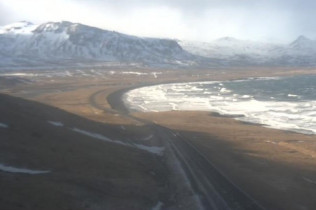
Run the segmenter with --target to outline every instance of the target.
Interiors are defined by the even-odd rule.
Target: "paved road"
[[[128,111],[121,99],[121,96],[129,89],[123,89],[109,95],[107,99],[112,108],[116,110],[120,113],[136,120],[138,120],[151,126],[156,136],[170,145],[174,153],[180,162],[196,194],[198,194],[205,209],[224,210],[261,210],[265,209],[246,193],[232,182],[223,174],[195,147],[191,144],[186,137],[182,136],[168,128],[155,124],[151,122],[128,115]],[[97,95],[102,93],[102,90],[90,96],[90,104],[101,110],[102,106],[98,105],[95,99]],[[108,111],[107,109],[103,111]]]

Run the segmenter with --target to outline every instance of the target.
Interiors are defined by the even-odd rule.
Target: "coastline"
[[[206,92],[204,85],[203,87],[198,86],[205,82],[210,84],[214,83],[218,83],[219,87],[223,87],[224,82],[234,82],[260,80],[275,80],[276,77],[251,77],[243,79],[215,81],[182,82],[162,83],[145,85],[129,88],[120,93],[121,103],[116,103],[111,107],[121,107],[124,103],[124,111],[139,112],[157,112],[180,111],[206,111],[210,112],[214,115],[232,118],[247,124],[254,124],[269,128],[309,135],[316,135],[316,128],[311,125],[307,127],[301,115],[306,110],[301,107],[310,106],[316,101],[288,101],[282,98],[274,101],[265,100],[251,99],[252,95],[242,95],[238,96],[238,94],[231,95],[221,92],[228,90],[224,87],[216,96],[217,91]],[[290,110],[295,110],[295,113],[280,110],[280,113],[272,114],[281,107],[288,106]],[[197,101],[197,97],[191,97],[190,89],[198,94],[206,94]],[[175,101],[168,93],[170,89],[176,94],[179,92],[180,96],[180,102],[177,95]],[[289,120],[287,121],[279,118],[277,114],[285,115],[289,118],[293,118],[293,122]],[[156,94],[164,96],[161,103],[159,98],[151,96]],[[248,103],[255,108],[249,111],[243,107],[248,106]],[[217,99],[217,95],[223,98],[224,102],[220,103],[221,99]],[[311,120],[309,114],[306,114],[307,121]],[[246,101],[243,96],[250,98]],[[182,89],[188,89],[188,92],[183,91]],[[203,92],[199,92],[194,89],[199,89]],[[134,97],[137,103],[133,103]],[[185,97],[181,98],[182,93]],[[179,85],[180,89],[176,90]],[[143,100],[145,102],[138,102]],[[129,95],[127,93],[131,91]]]
[[[313,209],[316,203],[309,198],[312,192],[316,191],[313,184],[306,181],[306,178],[315,182],[316,172],[316,167],[315,160],[316,154],[315,137],[297,133],[262,127],[263,126],[245,124],[230,118],[209,116],[209,112],[198,112],[170,111],[172,112],[150,113],[134,113],[133,116],[150,121],[168,128],[172,130],[177,135],[183,136],[202,152],[207,158],[236,184],[250,194],[260,203],[268,209],[298,209],[298,204],[304,204],[307,209]]]
[[[63,115],[50,115],[49,120],[60,121],[70,125],[81,122],[77,127],[96,132],[115,139],[145,139],[152,134],[145,124],[151,122],[169,128],[176,135],[180,135],[186,138],[215,165],[237,185],[251,195],[268,209],[286,210],[309,209],[313,210],[316,204],[312,196],[316,194],[314,182],[316,175],[316,165],[315,161],[316,151],[315,137],[253,125],[246,124],[228,117],[214,116],[209,112],[197,112],[177,111],[154,113],[147,113],[135,112],[128,114],[139,119],[143,119],[145,123],[140,123],[125,116],[127,111],[125,105],[121,104],[121,112],[111,109],[111,104],[105,99],[112,94],[112,108],[122,103],[121,95],[128,90],[143,86],[150,85],[207,80],[241,79],[242,75],[253,76],[265,76],[272,72],[264,71],[251,74],[246,73],[230,75],[218,73],[214,75],[197,77],[179,72],[163,75],[157,79],[147,76],[128,75],[123,78],[120,75],[105,79],[93,80],[86,78],[82,79],[74,78],[70,81],[68,78],[49,83],[45,82],[13,89],[9,94],[48,105],[91,121],[85,123],[77,120],[66,121]],[[123,162],[116,163],[111,157],[112,153],[119,158],[132,155],[135,160],[135,164],[145,161],[151,169],[154,162],[148,162],[146,156],[140,156],[135,153],[114,145],[103,148],[107,151],[101,153],[109,158],[94,158],[100,162],[106,161],[114,161],[115,169],[119,170],[123,166],[128,165],[128,158]],[[87,146],[92,145],[91,139],[88,137],[81,149],[85,151]],[[158,202],[157,198],[167,201],[167,197],[155,197],[150,205],[154,206]],[[145,171],[137,179],[152,176]],[[78,164],[77,168],[84,169],[85,165]],[[132,168],[136,171],[143,172],[142,168]],[[96,149],[101,151],[102,147],[99,144]],[[136,182],[139,186],[143,186],[143,182]],[[37,201],[38,197],[33,197],[32,201]],[[47,168],[40,165],[34,168]],[[127,189],[135,189],[133,185]],[[94,126],[92,122],[100,124]],[[30,148],[37,144],[30,144]],[[107,170],[103,167],[105,172],[114,170]],[[157,172],[164,172],[157,168]],[[29,160],[27,157],[20,160]],[[61,141],[60,148],[64,146]],[[86,152],[92,155],[94,152]],[[52,137],[52,142],[56,141]],[[129,166],[125,170],[130,170]]]
[[[264,126],[259,124],[240,121],[228,116],[222,115],[218,113],[202,111],[168,111],[155,113],[145,112],[130,112],[129,115],[172,129],[178,135],[185,136],[194,145],[213,163],[225,173],[232,180],[239,186],[244,189],[253,196],[257,200],[269,209],[298,209],[301,204],[307,209],[312,209],[316,204],[315,202],[309,199],[309,195],[315,191],[312,177],[316,176],[316,165],[314,159],[316,156],[315,135],[308,135],[285,130],[276,129]],[[112,93],[108,99],[113,109],[119,102],[126,114],[128,109],[122,97],[127,91],[144,86],[131,87]]]

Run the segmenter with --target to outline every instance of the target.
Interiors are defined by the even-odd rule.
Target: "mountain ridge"
[[[2,27],[0,30],[0,47],[2,50],[2,55],[10,55],[13,60],[25,58],[25,62],[32,59],[43,63],[52,62],[60,63],[69,61],[74,63],[78,62],[82,63],[89,62],[116,62],[129,64],[130,63],[138,63],[144,66],[167,66],[178,65],[180,66],[193,65],[198,56],[195,56],[183,50],[179,44],[175,41],[170,39],[144,38],[128,35],[112,31],[105,30],[77,23],[73,23],[66,21],[60,22],[49,22],[38,25],[34,25],[24,22],[17,23]]]
[[[27,21],[21,21],[19,22],[0,27],[0,69],[5,69],[25,67],[36,67],[77,66],[85,66],[94,65],[107,66],[118,65],[155,68],[210,68],[224,66],[316,66],[316,41],[310,39],[304,36],[300,36],[290,44],[280,44],[241,40],[231,37],[225,37],[209,42],[194,42],[179,40],[155,38],[140,37],[102,29],[78,23],[73,23],[68,21],[54,22],[49,22],[37,25]]]
[[[207,43],[201,42],[179,41],[179,43],[183,49],[194,54],[206,57],[210,59],[219,59],[228,65],[249,65],[272,66],[286,66],[284,67],[293,66],[295,67],[300,66],[316,66],[316,41],[309,39],[304,36],[300,36],[295,40],[288,44],[280,44],[259,42],[253,41],[241,40],[230,37],[224,37]]]

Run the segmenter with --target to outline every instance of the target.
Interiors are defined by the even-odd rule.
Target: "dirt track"
[[[39,169],[49,169],[54,172],[46,176],[36,177],[0,172],[2,193],[0,203],[8,209],[83,209],[95,207],[116,207],[115,209],[128,209],[151,208],[160,200],[165,206],[174,207],[178,203],[184,203],[185,197],[191,194],[188,190],[185,195],[175,194],[171,189],[178,188],[169,183],[169,172],[164,162],[142,151],[128,149],[95,140],[71,131],[74,126],[101,134],[110,138],[129,139],[139,143],[160,146],[159,138],[155,137],[149,142],[137,142],[152,134],[152,129],[141,122],[129,118],[112,109],[105,99],[110,93],[136,85],[161,82],[229,79],[247,76],[271,75],[275,70],[251,73],[243,72],[227,75],[212,72],[198,78],[187,73],[176,76],[176,73],[169,73],[160,78],[130,76],[123,78],[116,76],[112,78],[91,80],[85,79],[60,80],[56,82],[41,81],[37,83],[8,89],[6,93],[28,99],[33,102],[2,96],[1,105],[1,121],[7,120],[12,127],[8,130],[1,130],[1,161],[14,165]],[[274,130],[251,125],[242,124],[231,119],[213,116],[206,112],[170,112],[168,113],[132,113],[133,116],[162,125],[186,138],[209,160],[232,181],[268,209],[312,209],[316,206],[313,196],[316,192],[313,182],[316,178],[314,155],[315,150],[315,137]],[[66,129],[59,129],[48,124],[47,120],[61,121],[67,125]],[[292,70],[273,73],[273,76],[300,72]],[[95,104],[91,103],[92,97]],[[304,144],[298,142],[304,140]]]

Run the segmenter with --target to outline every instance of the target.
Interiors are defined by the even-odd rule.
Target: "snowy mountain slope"
[[[301,36],[293,42],[287,45],[285,44],[275,44],[258,42],[234,39],[230,37],[226,37],[207,43],[200,42],[178,41],[182,48],[194,54],[214,59],[219,59],[232,65],[263,65],[286,66],[316,66],[316,42],[305,37]]]
[[[290,48],[297,50],[306,50],[306,49],[314,51],[316,50],[316,42],[310,39],[305,37],[306,36],[299,36],[297,39],[290,44]]]
[[[80,24],[68,22],[51,22],[38,25],[34,25],[28,22],[20,22],[0,28],[0,47],[1,51],[0,56],[1,62],[0,66],[20,66],[42,64],[84,63],[87,62],[111,62],[138,63],[151,66],[178,65],[183,66],[194,65],[199,58],[183,50],[175,40],[148,38],[142,38],[123,34],[116,32],[104,30]]]
[[[316,41],[301,36],[290,44],[275,44],[241,40],[229,37],[225,37],[208,43],[200,42],[177,41],[168,39],[145,38],[128,35],[76,23],[66,22],[50,22],[39,25],[35,25],[29,22],[24,21],[0,27],[0,69],[27,68],[33,68],[75,66],[85,66],[89,65],[108,66],[118,65],[127,66],[165,68],[208,68],[222,66],[252,66],[256,65],[263,66],[316,66]]]

